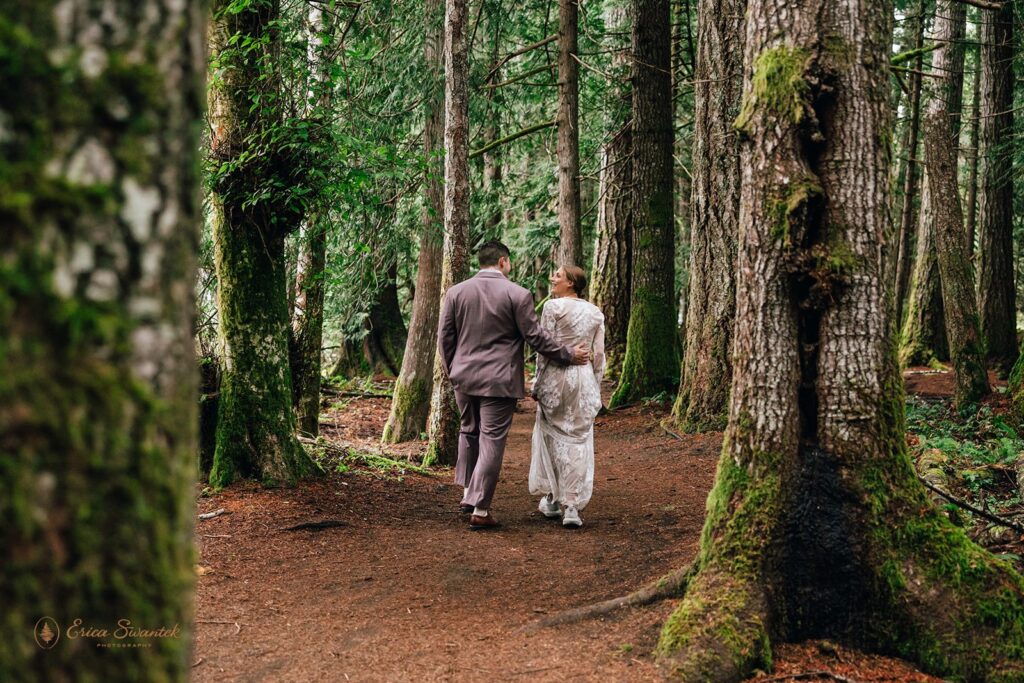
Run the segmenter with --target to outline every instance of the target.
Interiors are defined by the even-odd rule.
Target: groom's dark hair
[[[489,240],[481,245],[477,251],[477,255],[480,267],[487,267],[496,266],[501,257],[510,258],[510,252],[507,246],[496,240]]]

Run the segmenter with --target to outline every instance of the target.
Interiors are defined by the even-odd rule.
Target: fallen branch
[[[770,681],[802,680],[825,677],[841,683],[854,683],[851,679],[838,675],[828,671],[821,670],[821,671],[806,672],[794,674],[779,675],[766,678],[756,679],[757,683],[764,683]]]
[[[217,510],[212,512],[199,514],[198,517],[199,520],[207,520],[225,514],[229,514],[223,507]]]
[[[956,498],[950,494],[934,486],[918,475],[918,478],[925,487],[954,504],[979,516],[997,524],[1013,529],[1019,533],[1024,534],[1024,526],[1012,521],[998,516],[976,507]]]
[[[660,424],[660,426],[665,433],[671,436],[679,441],[685,441],[684,437],[672,430],[667,427],[663,424]]]
[[[694,570],[694,564],[692,563],[670,573],[640,589],[627,595],[593,604],[562,611],[543,618],[525,627],[525,632],[532,633],[548,627],[580,622],[609,614],[622,608],[646,606],[667,598],[676,597],[683,593]]]
[[[300,523],[289,527],[283,527],[278,530],[282,531],[315,530],[321,530],[331,528],[342,527],[348,525],[340,520],[331,519],[327,520]]]
[[[321,393],[332,396],[363,398],[393,398],[393,393],[388,393],[364,392],[359,391],[339,390],[328,387],[321,387]]]

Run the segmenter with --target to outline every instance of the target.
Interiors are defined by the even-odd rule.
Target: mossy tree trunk
[[[1014,2],[1005,2],[999,10],[981,10],[980,44],[980,139],[982,176],[978,212],[978,309],[981,331],[985,342],[987,359],[1004,374],[1016,359],[1018,348],[1016,336],[1016,310],[1013,255],[1013,154],[1014,150],[1013,119],[1014,47],[1013,38]]]
[[[975,296],[973,269],[967,252],[957,175],[957,142],[944,95],[954,87],[946,83],[955,67],[949,46],[963,34],[958,28],[965,22],[966,6],[955,0],[938,0],[934,30],[939,46],[934,55],[932,69],[927,87],[931,94],[923,121],[927,178],[934,220],[933,224],[944,307],[944,315],[955,381],[955,403],[964,406],[975,403],[989,391]]]
[[[557,121],[558,197],[559,243],[556,250],[555,267],[567,264],[583,267],[583,254],[580,215],[579,103],[579,70],[577,58],[579,0],[559,0],[558,57],[558,112]]]
[[[194,0],[110,0],[101,14],[89,3],[45,3],[26,0],[0,3],[0,128],[0,436],[0,539],[5,557],[0,565],[0,680],[13,683],[41,681],[187,681],[191,670],[194,564],[192,536],[197,458],[197,366],[193,348],[193,291],[201,218],[197,153],[203,107],[205,3]],[[169,637],[102,641],[145,646],[116,649],[98,647],[95,639],[65,637],[74,619],[112,633],[126,617],[136,626],[167,629]],[[52,649],[37,646],[43,616],[57,621]]]
[[[279,7],[276,1],[255,1],[238,11],[231,0],[214,0],[210,50],[217,66],[210,91],[211,159],[216,168],[212,197],[219,220],[214,223],[215,264],[217,269],[221,351],[223,362],[216,448],[209,482],[219,489],[239,477],[253,477],[269,485],[292,482],[315,469],[296,438],[288,344],[290,318],[288,305],[285,237],[299,226],[305,216],[290,203],[272,198],[249,204],[249,200],[273,184],[269,174],[293,174],[302,161],[267,144],[279,132],[284,114],[272,104],[278,87],[271,55],[276,48]],[[236,36],[240,45],[251,39],[259,49],[241,49],[230,42]]]
[[[445,0],[444,57],[445,78],[444,171],[444,236],[440,302],[450,287],[464,279],[468,275],[469,255],[468,237],[470,217],[468,147],[468,57],[467,24],[468,7],[466,0]],[[459,413],[455,402],[454,389],[443,371],[439,355],[435,354],[434,377],[430,415],[428,420],[430,441],[425,460],[453,466],[457,458],[459,423]]]
[[[930,504],[905,451],[902,389],[893,342],[883,239],[890,222],[888,61],[891,42],[892,4],[834,0],[809,5],[779,0],[750,0],[747,15],[744,100],[738,124],[743,133],[736,346],[729,421],[693,576],[681,603],[663,628],[657,652],[661,663],[678,679],[705,683],[740,681],[757,668],[771,667],[771,643],[825,637],[871,651],[899,654],[934,674],[972,681],[1024,680],[1024,580],[1005,563],[977,547]]]
[[[443,191],[438,167],[443,143],[444,125],[443,81],[441,75],[443,54],[442,7],[440,0],[428,0],[425,9],[425,20],[428,26],[424,50],[424,58],[430,78],[425,88],[425,114],[423,151],[431,169],[426,173],[422,229],[420,237],[416,287],[407,341],[400,373],[395,385],[391,409],[382,437],[384,442],[393,443],[416,439],[425,431],[430,406],[439,314],[443,236],[441,223],[444,214]]]
[[[679,346],[674,275],[675,271],[675,233],[673,197],[673,149],[670,3],[666,0],[632,0],[631,11],[634,19],[631,38],[632,52],[632,82],[633,138],[632,160],[633,200],[631,305],[623,367],[618,386],[610,401],[610,408],[664,392],[675,392],[679,377]]]
[[[946,334],[945,310],[936,249],[935,223],[938,218],[929,180],[927,164],[925,165],[916,240],[916,251],[901,332],[900,360],[902,365],[929,365],[950,359],[949,341]],[[962,3],[953,3],[953,15],[946,17],[951,47],[940,57],[944,62],[944,79],[940,88],[931,88],[924,93],[927,97],[941,99],[955,139],[958,134],[962,104],[965,51],[964,47],[966,12]],[[940,56],[933,52],[933,69],[935,58]]]
[[[742,85],[744,19],[746,0],[702,0],[698,6],[697,63],[694,90],[695,103],[691,206],[691,241],[685,351],[679,388],[672,414],[674,421],[687,432],[724,428],[731,373],[732,330],[735,317],[735,271],[740,189],[739,147],[733,124],[738,114]]]
[[[597,232],[589,289],[591,301],[603,311],[605,322],[606,378],[617,379],[622,365],[629,317],[632,249],[632,141],[629,36],[630,25],[629,0],[614,0],[605,5],[605,21],[609,38],[607,49],[612,50],[611,73],[618,78],[611,83],[606,131],[609,139],[602,148],[596,228]]]

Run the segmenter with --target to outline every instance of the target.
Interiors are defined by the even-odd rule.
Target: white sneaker
[[[556,518],[560,516],[561,512],[559,504],[553,501],[551,495],[549,494],[540,500],[538,509],[546,518]]]
[[[575,505],[571,505],[566,508],[563,514],[562,523],[563,527],[580,527],[584,524]]]

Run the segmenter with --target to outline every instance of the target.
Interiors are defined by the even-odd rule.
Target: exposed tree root
[[[750,573],[712,566],[704,568],[692,578],[683,601],[665,624],[657,649],[659,663],[674,680],[690,683],[733,683],[744,679],[756,669],[768,669],[771,664],[771,647],[768,632],[768,601],[758,577]]]
[[[524,632],[533,633],[545,628],[579,622],[604,616],[623,608],[645,606],[668,598],[679,597],[684,593],[693,572],[693,564],[691,563],[666,575],[642,588],[627,595],[592,604],[565,610],[545,617],[524,627]]]

